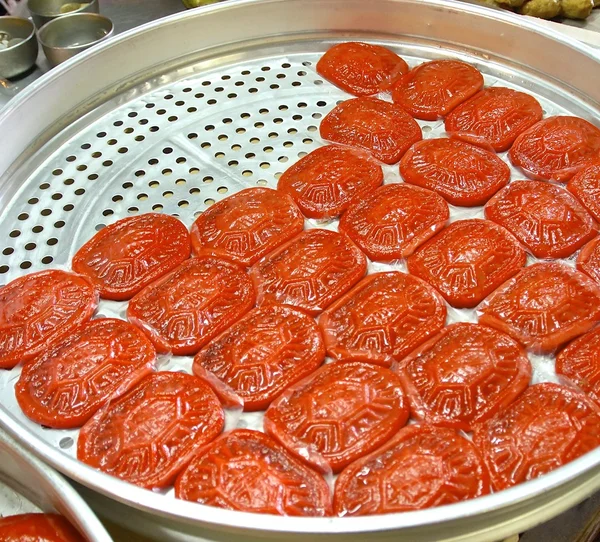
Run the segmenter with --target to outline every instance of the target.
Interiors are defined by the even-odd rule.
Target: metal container
[[[36,62],[38,51],[38,45],[35,33],[35,28],[31,21],[22,18],[5,16],[0,18],[0,33],[6,33],[13,39],[21,39],[21,42],[5,49],[0,49],[0,77],[11,78],[18,76],[32,68]]]
[[[25,450],[4,432],[0,430],[0,516],[8,516],[17,514],[43,512],[61,514],[75,526],[88,542],[112,542],[111,538],[89,507],[65,479]]]
[[[27,7],[37,28],[41,28],[45,24],[54,19],[68,15],[78,13],[99,13],[99,0],[83,0],[79,2],[71,0],[28,0]]]
[[[106,17],[95,13],[78,13],[53,19],[39,29],[38,38],[48,60],[53,67],[65,61],[108,38],[113,34],[114,28],[112,21]]]
[[[0,281],[5,282],[25,272],[68,264],[75,250],[103,226],[127,215],[155,210],[177,215],[188,225],[213,202],[247,186],[276,186],[277,178],[292,162],[323,143],[318,136],[319,119],[347,95],[320,79],[314,64],[334,41],[367,40],[388,45],[413,64],[430,58],[457,57],[472,63],[484,73],[486,83],[526,89],[540,100],[547,115],[567,112],[595,121],[600,117],[600,89],[593,75],[600,67],[595,51],[567,37],[558,37],[530,20],[451,0],[234,0],[161,20],[121,35],[79,56],[34,83],[0,113],[0,133],[10,133],[0,154],[0,230],[8,233],[0,250]],[[495,541],[527,529],[571,507],[600,488],[600,448],[539,479],[479,499],[429,510],[367,518],[319,518],[265,517],[173,500],[172,491],[149,492],[102,474],[75,460],[77,430],[46,430],[25,419],[14,398],[14,384],[20,369],[0,372],[0,424],[42,458],[81,484],[87,500],[102,514],[158,540],[193,541],[307,540]],[[554,379],[551,360],[533,360],[535,381]],[[189,370],[190,359],[173,357],[161,366],[161,370]],[[98,313],[123,317],[124,304],[102,302]],[[442,135],[443,122],[420,122],[426,138]],[[260,412],[241,416],[241,425],[260,428]],[[398,176],[396,166],[384,169],[388,180]],[[477,215],[477,208],[463,211],[462,219]],[[383,270],[387,266],[373,265],[371,270]]]

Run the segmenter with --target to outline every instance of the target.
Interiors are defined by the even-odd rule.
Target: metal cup
[[[38,29],[50,21],[57,18],[76,13],[82,13],[86,12],[93,13],[99,13],[99,0],[28,0],[27,5],[35,25]]]
[[[50,64],[55,66],[69,59],[84,50],[89,48],[113,35],[114,27],[112,21],[106,17],[93,13],[79,13],[56,18],[45,24],[38,32],[38,39]]]
[[[0,50],[0,77],[7,78],[12,78],[30,69],[36,62],[38,51],[38,45],[35,34],[35,27],[29,20],[16,17],[0,17],[0,33],[8,34],[12,40],[17,39],[23,40],[19,43]]]

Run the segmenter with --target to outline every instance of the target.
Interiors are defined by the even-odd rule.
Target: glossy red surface
[[[353,461],[375,449],[394,435],[408,420],[408,405],[398,376],[388,369],[374,365],[354,362],[329,364],[316,371],[313,376],[291,388],[272,404],[265,413],[264,424],[265,431],[295,455],[317,468],[329,467],[335,474]],[[314,461],[311,454],[317,455]]]
[[[16,397],[23,412],[32,420],[44,426],[63,429],[81,426],[99,409],[107,403],[125,393],[142,378],[153,370],[156,356],[155,348],[142,332],[130,323],[116,319],[97,319],[86,323],[81,328],[70,335],[67,339],[24,366],[15,388]]]
[[[419,424],[402,428],[392,440],[371,454],[353,463],[342,472],[336,481],[334,497],[334,515],[351,516],[381,514],[416,510],[454,503],[489,493],[489,477],[482,459],[472,443],[452,429]]]
[[[199,257],[187,261],[161,280],[151,284],[134,297],[128,305],[127,318],[146,333],[159,352],[180,355],[189,355],[197,352],[213,338],[226,329],[254,305],[255,293],[250,279],[245,271],[235,263],[210,257]]]
[[[303,217],[291,197],[274,190],[266,188],[249,188],[232,195],[214,204],[197,218],[191,229],[191,236],[194,252],[198,255],[215,257],[229,260],[244,266],[249,266],[303,230],[304,222]]]
[[[172,484],[176,476],[192,459],[200,448],[218,436],[223,429],[225,416],[217,397],[208,385],[193,375],[170,372],[162,372],[149,375],[126,395],[99,412],[84,425],[80,432],[77,444],[77,459],[106,473],[145,488],[162,488]]]
[[[408,71],[408,66],[403,59],[385,47],[359,42],[344,42],[336,45],[329,49],[321,58],[316,67],[318,73],[333,84],[346,91],[357,96],[367,96],[386,90],[402,75]]]
[[[374,98],[353,98],[338,105],[321,121],[320,134],[323,139],[341,144],[364,149],[370,152],[374,158],[387,164],[396,164],[411,145],[422,139],[421,129],[414,119],[400,107],[391,103]]]
[[[311,373],[320,366],[325,357],[325,347],[321,333],[314,320],[301,311],[289,306],[274,305],[267,307],[254,309],[203,348],[195,357],[193,368],[196,375],[202,377],[209,371],[230,388],[243,400],[245,411],[264,410],[285,388]],[[214,389],[219,395],[219,388]]]
[[[444,326],[446,319],[446,306],[441,296],[425,282],[409,274],[398,272],[385,272],[370,275],[364,279],[352,290],[326,311],[320,318],[319,323],[323,333],[328,354],[336,360],[361,361],[373,363],[389,367],[394,360],[399,361],[411,351],[439,331]]]
[[[417,143],[405,154],[400,163],[400,172],[404,180],[408,183],[435,191],[446,199],[450,204],[469,207],[483,204],[501,188],[507,185],[510,179],[510,168],[495,153],[456,139],[441,138],[425,140]]]
[[[575,197],[563,187],[540,181],[515,181],[495,195],[485,206],[485,216],[510,231],[537,258],[553,258],[558,259],[568,257],[596,235],[598,226],[593,219]]]
[[[569,462],[600,445],[600,408],[583,394],[570,388],[552,383],[535,384],[524,392],[512,405],[500,412],[493,418],[475,428],[473,440],[485,459],[494,489],[498,491],[528,480],[536,478]]]
[[[508,335],[492,328],[470,323],[455,323],[445,328],[436,336],[412,353],[400,363],[399,373],[410,400],[412,415],[419,420],[437,425],[470,431],[474,423],[488,419],[506,407],[528,387],[531,376],[531,366],[523,347]]]
[[[600,319],[600,287],[584,274],[560,263],[539,263],[525,268],[488,298],[482,305],[479,322],[504,331],[535,352],[551,353],[569,341],[591,329]]]
[[[366,258],[354,244],[344,235],[326,230],[312,229],[304,232],[259,262],[249,271],[258,293],[257,299],[258,305],[285,304],[297,307],[312,315],[317,315],[356,284],[366,274]]]
[[[88,277],[98,290],[102,298],[116,300],[128,300],[150,283],[171,271],[188,258],[191,252],[190,236],[184,224],[177,219],[168,215],[148,213],[123,219],[102,229],[75,254],[72,261],[72,267],[74,271]]]
[[[478,92],[483,86],[484,82],[481,73],[474,67],[461,61],[444,59],[424,63],[417,66],[397,81],[392,90],[393,101],[417,119],[433,121],[445,116],[460,104]]]
[[[320,475],[287,453],[285,449],[264,433],[241,428],[225,434],[199,451],[193,461],[179,476],[175,485],[175,493],[178,498],[227,509],[266,514],[297,516],[328,516],[331,510],[331,499],[328,485]]]
[[[476,219],[453,222],[420,247],[407,261],[409,272],[423,279],[437,289],[452,306],[459,308],[472,308],[479,304],[483,299],[520,270],[526,264],[526,254],[513,236],[503,228],[489,221]]]
[[[579,171],[598,158],[600,150],[600,129],[583,119],[577,117],[561,116],[547,117],[519,135],[508,153],[512,164],[521,168],[530,176],[536,179],[566,182]]]
[[[52,346],[61,342],[80,326],[91,318],[97,306],[98,296],[91,282],[86,277],[59,270],[49,270],[23,276],[12,281],[0,289],[0,368],[11,368],[22,362],[28,361],[45,351]]]
[[[371,260],[387,262],[407,257],[419,246],[441,229],[447,222],[450,215],[448,205],[441,196],[431,191],[403,183],[395,183],[380,187],[367,196],[361,201],[350,207],[340,220],[339,231],[345,233]]]
[[[338,216],[355,201],[361,201],[383,183],[383,170],[365,151],[330,145],[315,150],[286,170],[278,181],[278,189],[280,193],[289,194],[307,218],[328,218]]]
[[[542,107],[536,99],[528,94],[504,87],[489,87],[483,89],[474,96],[454,109],[445,119],[445,125],[447,132],[459,134],[465,136],[473,136],[488,144],[497,152],[502,152],[508,150],[520,133],[542,119],[543,113]]]

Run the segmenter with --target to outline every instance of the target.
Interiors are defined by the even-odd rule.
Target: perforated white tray
[[[313,68],[320,56],[335,40],[362,39],[384,44],[401,54],[411,66],[431,58],[450,57],[469,61],[484,73],[486,86],[501,85],[528,91],[541,101],[546,115],[569,113],[595,121],[599,105],[573,86],[576,79],[555,80],[541,69],[527,68],[501,56],[513,52],[508,34],[537,36],[547,46],[538,53],[551,54],[549,47],[557,42],[538,28],[521,29],[507,15],[441,1],[381,0],[370,3],[336,0],[253,1],[230,4],[168,19],[166,23],[130,33],[89,54],[87,62],[76,58],[36,89],[46,92],[46,106],[63,110],[72,92],[83,102],[47,126],[29,151],[8,149],[18,164],[10,170],[6,155],[0,161],[7,171],[0,180],[0,231],[5,232],[0,258],[0,283],[25,273],[55,267],[68,268],[73,253],[99,229],[126,216],[153,211],[176,215],[188,226],[212,203],[249,186],[275,186],[283,170],[322,144],[317,130],[321,118],[348,95],[321,79]],[[6,427],[56,467],[91,489],[138,509],[130,512],[92,493],[92,502],[115,520],[156,537],[169,536],[177,540],[231,540],[259,536],[292,538],[304,531],[314,535],[370,537],[416,540],[495,540],[555,515],[600,486],[600,450],[542,479],[487,498],[430,511],[390,515],[374,520],[355,518],[267,518],[175,501],[171,491],[153,493],[125,484],[78,463],[75,458],[77,430],[48,430],[24,418],[14,398],[14,385],[21,369],[0,372],[0,399]],[[136,73],[158,42],[176,39],[185,42],[193,32],[209,32],[215,24],[223,34],[258,21],[272,38],[211,49],[212,43],[174,67],[165,60],[143,74]],[[140,48],[137,65],[130,65],[129,82],[108,75],[113,86],[103,94],[86,93],[68,84],[90,85],[80,78],[97,79],[96,68],[120,70],[120,61],[130,63],[136,52],[127,48]],[[477,49],[474,44],[450,45],[449,36],[460,42],[460,20],[467,32],[478,33],[487,25],[508,48],[497,55]],[[553,54],[584,67],[585,60],[598,67],[588,50],[564,42]],[[37,99],[34,88],[0,118],[0,130]],[[532,358],[536,382],[555,379],[552,358]],[[162,358],[159,370],[191,370],[190,357]],[[228,420],[228,424],[262,429],[262,414],[254,413]],[[101,302],[97,315],[124,317],[127,303]],[[444,136],[443,122],[420,122],[425,139]],[[484,216],[481,208],[454,208],[451,220]],[[474,311],[451,309],[449,321],[476,321]],[[413,36],[388,36],[394,19],[397,32],[419,29],[429,40]],[[386,183],[401,182],[397,166],[384,166]],[[324,224],[309,219],[305,226],[337,229],[337,219]],[[393,266],[370,264],[370,272],[403,267],[403,262]],[[344,36],[327,31],[333,25],[343,25]],[[177,43],[192,55],[194,45]],[[303,33],[289,28],[295,24],[305,25]],[[16,140],[28,141],[19,130]],[[493,48],[487,41],[480,49]],[[522,177],[513,169],[513,179]]]

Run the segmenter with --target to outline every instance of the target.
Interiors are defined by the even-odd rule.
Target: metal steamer
[[[5,516],[40,512],[61,514],[86,537],[89,542],[111,542],[111,538],[102,525],[83,500],[64,478],[24,449],[5,433],[0,430],[0,515]]]
[[[318,77],[314,65],[331,43],[351,39],[382,43],[396,50],[412,65],[431,58],[454,57],[469,61],[484,73],[486,84],[522,88],[538,97],[547,115],[567,112],[594,121],[600,110],[600,88],[593,76],[600,68],[599,60],[591,49],[567,37],[556,37],[540,25],[474,5],[443,0],[236,0],[178,15],[130,31],[68,61],[26,89],[0,113],[0,131],[3,135],[0,157],[0,228],[4,233],[0,254],[0,281],[4,283],[24,273],[55,267],[67,267],[74,252],[101,227],[131,214],[158,211],[176,215],[187,225],[211,204],[247,186],[276,186],[278,176],[300,157],[323,144],[318,135],[319,120],[346,95]],[[498,539],[525,530],[571,507],[600,488],[600,449],[542,478],[484,498],[429,510],[367,518],[312,518],[268,517],[213,508],[175,500],[171,491],[151,493],[95,471],[74,459],[77,431],[44,429],[25,418],[15,401],[14,387],[20,368],[0,373],[0,424],[30,450],[79,483],[87,499],[99,513],[157,539],[182,541],[329,540],[485,541]],[[532,359],[536,380],[555,379],[552,359]],[[160,370],[190,370],[191,358],[175,357],[161,361]],[[101,302],[99,315],[124,317],[125,303]],[[443,122],[420,122],[425,138],[443,136]],[[262,424],[261,413],[250,413],[237,420],[239,426],[259,428]],[[452,219],[482,216],[482,208],[453,210]],[[475,320],[473,311],[451,311],[451,320]],[[400,181],[396,165],[385,167],[386,183]],[[326,224],[307,221],[307,227],[337,228],[337,220]],[[371,271],[391,268],[373,263]]]

